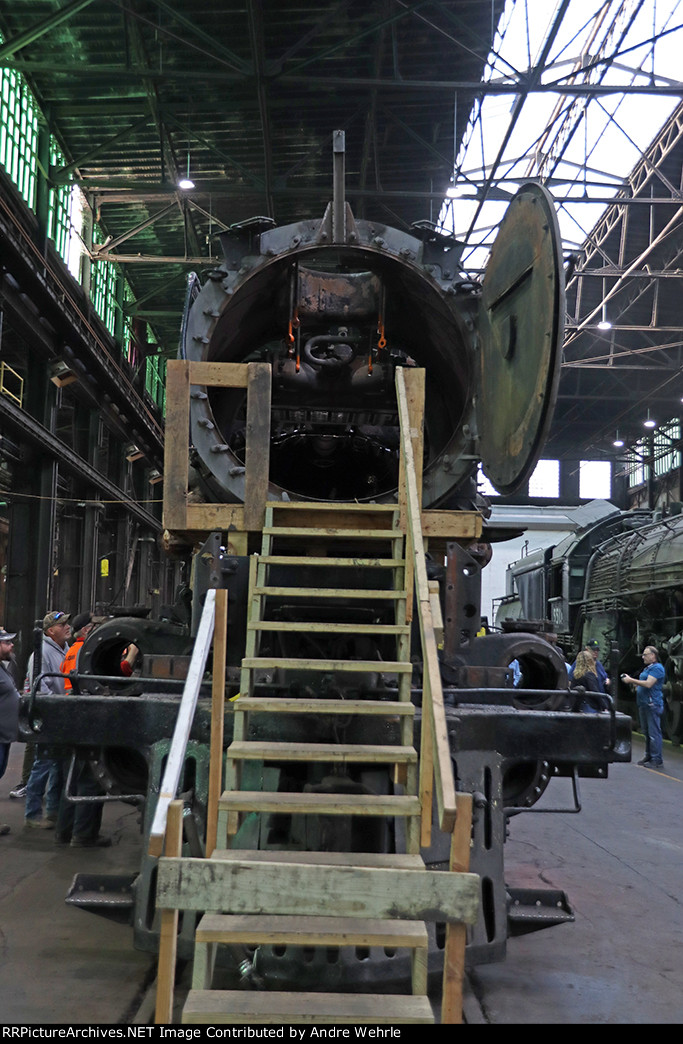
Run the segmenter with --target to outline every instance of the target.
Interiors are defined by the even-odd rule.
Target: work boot
[[[30,818],[24,820],[25,828],[48,830],[54,829],[55,825],[55,821],[45,818],[41,819],[35,818]]]

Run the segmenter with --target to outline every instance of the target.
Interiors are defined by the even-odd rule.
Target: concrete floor
[[[105,806],[102,833],[112,836],[114,843],[110,849],[76,849],[54,845],[54,831],[23,830],[24,801],[7,798],[22,773],[23,744],[12,746],[8,769],[0,783],[0,822],[11,825],[11,835],[0,837],[0,1024],[132,1023],[148,984],[155,974],[155,963],[151,955],[136,952],[132,946],[132,929],[64,904],[64,898],[76,872],[123,872],[133,870],[139,862],[140,840],[137,811],[118,802]]]
[[[683,797],[683,751],[665,747],[665,771],[656,773],[633,764],[613,767],[607,781],[583,781],[581,788],[583,811],[578,815],[524,814],[513,819],[506,855],[510,885],[565,889],[576,915],[575,922],[509,941],[506,963],[476,969],[467,982],[465,1016],[469,1024],[658,1024],[683,1022],[680,955],[683,950],[683,836],[680,811]],[[111,849],[83,850],[55,847],[51,832],[23,832],[23,802],[9,800],[8,793],[19,777],[23,747],[14,745],[7,775],[0,781],[0,822],[10,823],[13,833],[0,839],[0,1024],[112,1023],[147,1022],[156,961],[132,948],[132,930],[68,906],[63,901],[74,874],[80,871],[126,872],[136,868],[141,844],[135,809],[116,803],[106,806],[103,828],[116,841]],[[556,806],[563,797],[564,781],[556,781],[543,799]],[[633,762],[641,756],[641,746],[636,736]]]
[[[506,850],[507,879],[510,886],[559,888],[567,892],[576,921],[509,941],[506,963],[476,969],[469,978],[473,990],[466,1011],[468,1021],[495,1024],[680,1024],[683,1020],[683,979],[680,972],[683,949],[683,832],[680,815],[683,804],[683,751],[665,743],[663,772],[654,772],[635,764],[643,755],[643,742],[635,736],[632,764],[612,766],[608,781],[594,780],[581,782],[582,811],[577,815],[524,814],[512,820]],[[565,781],[554,781],[539,805],[557,806]]]

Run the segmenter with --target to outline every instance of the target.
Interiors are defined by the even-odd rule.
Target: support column
[[[83,214],[82,237],[85,251],[81,256],[81,265],[80,280],[86,299],[90,300],[91,284],[91,273],[92,263],[90,258],[93,242],[93,219],[92,202],[89,196],[88,201],[83,210]]]
[[[579,472],[580,464],[578,460],[560,460],[559,489],[560,503],[579,503],[580,474]]]
[[[116,302],[117,306],[115,318],[115,325],[114,336],[118,346],[123,354],[124,328],[124,317],[125,282],[123,265],[121,266],[118,273],[116,284]]]
[[[49,195],[50,147],[50,132],[48,124],[43,118],[39,117],[37,152],[38,160],[36,171],[36,191],[35,206],[38,225],[36,236],[36,244],[44,257],[46,253],[49,219]]]
[[[14,496],[10,508],[10,522],[7,555],[7,596],[5,624],[21,634],[21,647],[16,651],[23,671],[31,649],[31,636],[35,620],[43,617],[48,610],[60,607],[51,605],[58,462],[54,457],[39,453],[25,444],[22,448],[22,463],[14,471]],[[29,353],[24,405],[28,413],[40,420],[50,431],[54,431],[54,417],[57,390],[48,378],[44,361]]]
[[[102,509],[95,504],[89,504],[84,508],[83,519],[83,537],[81,551],[81,568],[79,603],[83,611],[92,610],[95,604],[97,588],[99,533],[100,514]],[[95,411],[90,411],[88,426],[88,459],[93,466],[98,467],[97,452],[100,440],[101,419]]]

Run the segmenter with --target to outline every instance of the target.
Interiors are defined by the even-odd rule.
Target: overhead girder
[[[88,163],[95,157],[107,152],[113,144],[124,141],[131,137],[139,127],[147,125],[150,118],[146,115],[129,126],[106,140],[72,162],[58,169],[51,171],[51,181],[57,185],[70,183],[73,175],[77,172],[79,167]]]
[[[272,191],[274,179],[272,149],[273,140],[269,100],[269,83],[266,73],[266,63],[263,32],[263,15],[261,0],[247,0],[249,36],[252,53],[253,73],[255,77],[263,145],[264,191],[266,215],[273,218],[276,212]]]
[[[461,92],[483,96],[504,95],[556,94],[585,97],[601,97],[621,94],[680,97],[683,93],[683,81],[668,81],[661,83],[565,84],[560,81],[547,83],[541,82],[529,85],[526,73],[521,75],[519,80],[507,82],[448,79],[420,79],[327,75],[297,75],[285,73],[271,77],[274,85],[311,87],[312,92],[322,87],[389,90],[402,92],[425,91]],[[71,78],[120,80],[125,83],[139,80],[184,82],[196,80],[197,72],[190,69],[156,70],[142,66],[100,65],[88,70],[77,64],[15,59],[9,57],[0,59],[0,65],[31,76],[37,73],[57,74]],[[243,84],[252,78],[253,74],[229,73],[214,69],[202,70],[202,78],[216,83]]]
[[[26,46],[34,43],[63,23],[91,4],[94,0],[72,0],[72,2],[45,19],[36,23],[32,28],[9,39],[0,44],[0,61],[11,55],[15,54]]]
[[[184,47],[199,51],[202,57],[217,61],[245,75],[252,75],[252,71],[248,63],[243,60],[231,50],[221,43],[219,39],[204,32],[196,22],[162,0],[155,0],[155,6],[161,11],[166,13],[181,26],[185,34],[189,33],[204,45],[194,44],[188,36],[175,33],[158,21],[154,22],[139,11],[131,9],[129,13],[132,18],[150,25],[156,33],[169,38]]]
[[[490,46],[459,13],[457,5],[396,1],[382,18],[372,6],[344,32],[345,16],[360,9],[349,0],[305,14],[279,48],[265,45],[262,0],[248,0],[240,6],[242,54],[205,29],[199,19],[165,0],[143,5],[136,0],[121,6],[117,16],[125,25],[126,39],[119,62],[91,62],[55,60],[30,45],[88,8],[92,0],[78,0],[0,45],[0,62],[36,77],[51,69],[54,84],[74,83],[73,101],[63,105],[56,90],[50,98],[50,118],[57,133],[61,123],[103,111],[117,118],[106,141],[81,138],[57,176],[61,184],[78,171],[113,237],[96,257],[128,265],[139,300],[126,312],[150,318],[172,315],[161,288],[182,278],[184,269],[212,264],[204,244],[206,229],[226,229],[241,201],[255,213],[283,211],[297,198],[313,209],[320,196],[320,182],[303,185],[305,168],[312,153],[322,157],[330,139],[321,134],[306,137],[306,147],[280,156],[272,133],[296,89],[311,106],[324,89],[332,96],[344,93],[350,123],[363,126],[354,184],[347,185],[345,194],[358,215],[373,202],[398,227],[406,227],[400,211],[411,202],[427,209],[444,201],[438,178],[431,190],[424,174],[431,159],[442,172],[453,162],[447,138],[432,138],[429,124],[410,121],[405,109],[415,98],[450,97],[463,111],[472,97],[516,95],[511,121],[518,120],[526,98],[551,91],[562,97],[536,145],[545,156],[539,172],[560,205],[577,202],[567,181],[553,174],[590,100],[613,94],[683,95],[683,82],[657,75],[654,65],[648,82],[636,82],[623,37],[642,0],[601,7],[590,16],[612,21],[609,35],[592,33],[597,44],[557,65],[550,64],[550,43],[571,3],[559,4],[543,51],[535,66],[483,82],[465,75],[459,57],[472,55],[483,63]],[[630,322],[626,309],[650,305],[666,344],[651,347],[661,361],[660,374],[671,365],[676,328],[658,308],[657,284],[675,277],[659,259],[646,255],[652,266],[650,273],[619,257],[598,230],[599,249],[590,248],[568,288],[577,294],[577,309],[571,319],[564,382],[570,369],[602,368],[605,340],[588,343],[602,299],[591,290],[603,261],[612,301],[624,310],[622,319],[614,315],[607,365],[612,369],[636,365],[640,349],[628,346],[627,333],[651,334],[648,319]],[[661,167],[678,146],[679,130],[668,141],[653,147],[622,186],[621,212],[610,232],[617,235],[630,211],[640,215],[643,207],[667,207],[667,222],[683,201],[676,177]],[[229,128],[215,137],[196,119],[195,102],[186,102],[188,83],[196,84],[198,58],[202,60],[201,79],[207,84],[239,93],[239,105],[249,113],[257,165],[243,162],[246,153],[229,149]],[[107,151],[127,144],[153,120],[157,132],[155,163],[160,174],[112,173]],[[405,190],[380,170],[380,159],[387,164],[380,135],[390,129],[423,154],[422,182],[407,177]],[[451,67],[406,67],[405,57],[394,44],[406,27],[422,26],[448,49]],[[178,195],[174,180],[183,165],[182,140],[191,137],[193,151],[208,161],[208,176],[192,171],[196,187],[191,198]],[[507,199],[508,162],[499,155],[473,191],[478,204],[490,199]],[[587,202],[611,202],[609,172],[585,166],[582,183],[593,193]],[[116,95],[96,103],[79,95],[85,82],[105,83],[116,83]],[[151,30],[178,58],[162,64],[150,50]],[[620,84],[604,82],[607,69],[623,73]],[[152,271],[162,264],[170,276],[160,280]],[[657,196],[645,199],[642,193],[656,182]],[[130,89],[137,96],[121,98]]]
[[[489,188],[493,182],[516,124],[521,115],[527,92],[525,91],[517,96],[513,104],[509,122],[498,149],[496,157],[486,178],[482,192],[482,198],[479,202],[472,218],[465,239],[469,241],[473,233]],[[532,88],[539,84],[543,68],[548,57],[553,43],[559,31],[571,0],[561,0],[550,30],[544,42],[537,66],[529,72],[528,88]]]
[[[561,441],[566,433],[578,431],[584,413],[592,412],[588,440],[598,452],[609,435],[610,441],[617,426],[623,433],[636,402],[648,402],[662,421],[680,414],[680,380],[683,332],[674,298],[683,250],[683,211],[680,188],[683,165],[683,109],[676,111],[625,181],[625,190],[633,194],[629,200],[615,199],[584,243],[581,257],[567,285],[568,315],[565,354],[559,399],[571,404],[558,412],[553,438]],[[603,306],[612,325],[608,331],[597,330],[597,322],[603,318]],[[643,205],[649,208],[650,220],[644,219]],[[661,196],[659,186],[672,194],[668,198]]]

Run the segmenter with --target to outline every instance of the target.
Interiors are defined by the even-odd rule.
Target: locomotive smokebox
[[[550,197],[538,185],[527,185],[515,197],[501,226],[483,284],[467,277],[460,268],[462,245],[428,225],[408,234],[375,222],[355,221],[347,206],[342,243],[332,225],[332,205],[323,219],[277,228],[261,217],[234,227],[221,236],[226,265],[211,273],[203,288],[192,282],[188,296],[181,351],[189,361],[270,363],[272,371],[271,444],[268,497],[272,500],[392,500],[398,483],[399,433],[393,374],[397,366],[424,368],[426,384],[423,499],[425,507],[453,507],[479,461],[500,492],[510,492],[528,478],[542,446],[556,396],[563,307],[563,277],[556,218]],[[234,504],[244,500],[246,397],[239,389],[193,387],[191,402],[191,433],[198,490],[211,499]]]

